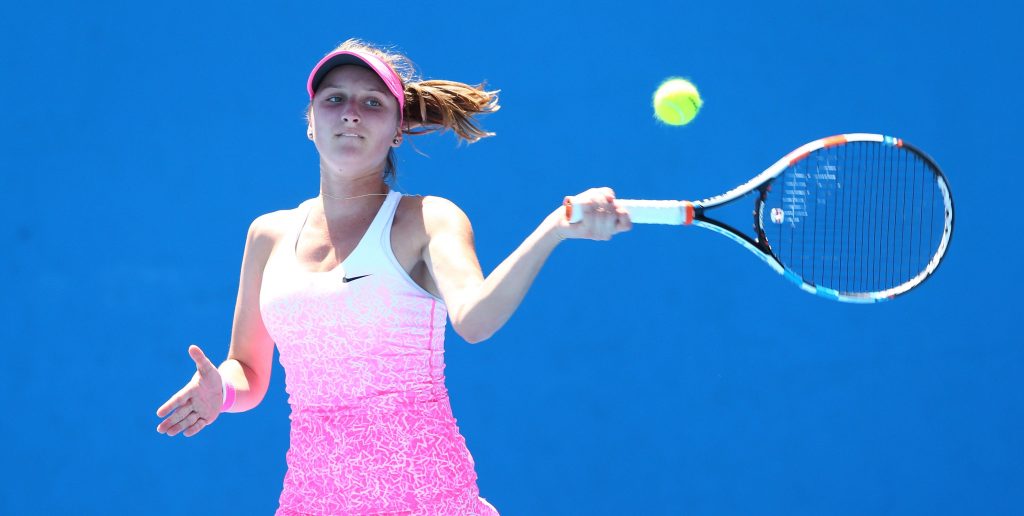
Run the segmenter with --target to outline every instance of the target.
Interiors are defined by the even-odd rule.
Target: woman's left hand
[[[221,412],[223,391],[223,386],[219,370],[212,363],[198,346],[192,344],[187,351],[196,365],[197,370],[190,382],[161,406],[157,411],[157,416],[165,418],[157,427],[158,432],[173,436],[183,432],[186,437],[191,437],[215,421]]]
[[[564,207],[555,212],[561,215],[557,230],[562,238],[575,238],[597,240],[610,240],[612,236],[618,233],[630,230],[632,226],[628,212],[624,209],[616,205],[614,191],[607,187],[591,189],[571,197],[572,206],[574,211],[581,210],[582,220],[576,223],[569,223],[565,218]]]

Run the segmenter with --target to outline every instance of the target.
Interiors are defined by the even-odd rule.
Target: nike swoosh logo
[[[366,277],[371,275],[372,274],[368,274],[366,275],[356,276],[351,278],[347,277],[343,277],[343,283],[347,283],[362,278]]]

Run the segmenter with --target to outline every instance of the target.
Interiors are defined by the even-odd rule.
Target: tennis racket
[[[857,133],[824,138],[802,145],[747,182],[723,194],[698,201],[642,200],[616,199],[616,203],[627,210],[633,223],[695,225],[720,233],[748,249],[777,272],[809,293],[842,302],[869,303],[889,300],[920,285],[935,272],[946,253],[952,236],[954,218],[953,201],[945,175],[928,155],[900,139],[881,135]],[[747,197],[753,200],[753,235],[749,235],[708,216],[708,212]],[[566,218],[572,223],[583,219],[580,210],[573,210],[572,198],[565,199]]]

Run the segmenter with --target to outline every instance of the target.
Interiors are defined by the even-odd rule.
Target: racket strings
[[[813,284],[843,292],[882,292],[918,278],[936,253],[944,226],[944,203],[935,172],[925,160],[909,149],[873,142],[853,142],[818,150],[782,171],[766,200],[765,211],[774,215],[763,221],[765,234],[774,253],[785,266]]]

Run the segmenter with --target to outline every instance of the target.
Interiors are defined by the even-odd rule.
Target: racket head
[[[771,258],[773,268],[804,290],[834,300],[857,303],[870,303],[888,300],[919,286],[934,273],[946,255],[952,236],[954,219],[953,198],[945,175],[931,157],[900,139],[877,134],[855,133],[820,139],[796,149],[751,181],[723,195],[701,202],[724,203],[753,190],[757,192],[754,215],[757,249]]]

